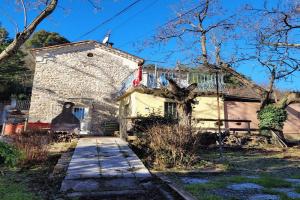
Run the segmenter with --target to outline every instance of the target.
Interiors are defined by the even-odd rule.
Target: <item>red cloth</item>
[[[135,87],[139,85],[142,80],[142,66],[139,66],[137,73],[137,75],[135,79],[133,81],[133,86]]]

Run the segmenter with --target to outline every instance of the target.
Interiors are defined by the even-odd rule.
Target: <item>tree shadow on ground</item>
[[[300,176],[300,149],[293,148],[285,149],[272,149],[268,150],[255,148],[247,149],[225,148],[223,155],[224,155],[224,159],[220,159],[219,153],[218,149],[215,148],[211,149],[203,149],[199,151],[200,160],[198,164],[191,170],[186,170],[183,172],[174,172],[174,174],[184,176],[189,174],[194,175],[207,176],[240,175],[273,175],[277,177],[282,177],[284,178]],[[211,168],[217,165],[224,165],[223,171],[216,171],[215,174],[213,170],[206,173],[204,164]],[[198,166],[200,170],[196,171]]]

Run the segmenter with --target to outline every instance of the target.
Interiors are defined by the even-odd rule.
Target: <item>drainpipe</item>
[[[223,158],[223,153],[222,153],[223,151],[222,146],[221,142],[222,144],[221,128],[220,109],[219,94],[219,80],[218,82],[219,76],[218,71],[216,71],[216,82],[217,98],[217,103],[218,117],[217,115],[218,119],[218,127],[219,141],[220,157]]]
[[[155,64],[154,78],[155,81],[154,86],[156,88],[157,88],[157,84],[158,86],[157,81],[157,64]]]

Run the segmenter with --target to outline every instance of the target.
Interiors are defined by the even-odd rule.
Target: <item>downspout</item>
[[[217,108],[218,114],[217,112],[218,116],[217,114],[218,120],[218,127],[219,141],[220,157],[223,158],[223,154],[222,141],[221,126],[220,111],[219,93],[219,75],[217,70],[216,72],[216,82],[217,98]]]
[[[158,86],[157,81],[157,64],[155,64],[154,78],[155,80],[154,87],[157,88],[157,84]]]

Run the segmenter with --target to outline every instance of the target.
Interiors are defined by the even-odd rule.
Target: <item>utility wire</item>
[[[111,29],[113,31],[117,30],[118,29],[123,25],[125,24],[133,18],[137,16],[139,14],[143,12],[153,6],[159,1],[157,0],[152,1],[150,4],[149,4],[140,10],[136,13],[125,20],[116,26]]]
[[[202,6],[203,5],[199,5],[195,7],[182,14],[181,15],[174,18],[159,26],[150,30],[147,32],[137,37],[136,37],[134,41],[137,39],[141,38],[146,35],[150,33],[151,32],[155,31],[160,28],[162,28],[162,27],[167,25],[175,21],[188,14],[189,14],[195,10]],[[120,45],[119,47],[121,47],[125,46],[130,43],[133,42],[133,40],[126,42]]]
[[[97,29],[111,21],[117,17],[121,15],[132,7],[136,4],[140,2],[142,0],[135,0],[135,1],[117,13],[111,17],[102,22],[98,25],[89,31],[81,35],[77,38],[75,39],[77,40],[88,35],[93,32],[97,30]]]

